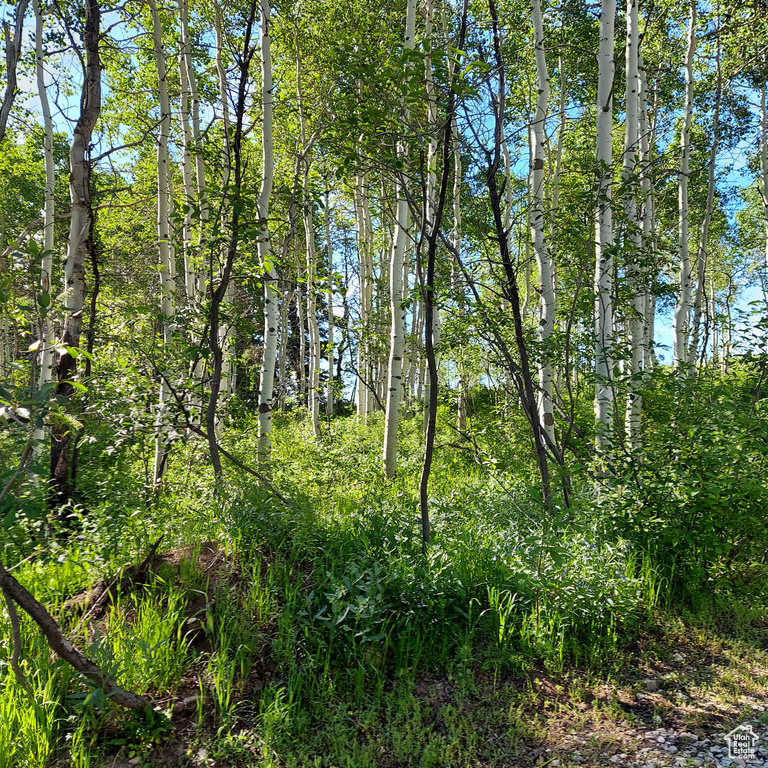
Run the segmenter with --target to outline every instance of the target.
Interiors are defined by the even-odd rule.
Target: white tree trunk
[[[357,354],[357,368],[359,376],[356,393],[357,401],[357,418],[365,422],[368,413],[372,410],[372,396],[369,388],[373,383],[373,372],[370,351],[370,336],[373,319],[372,307],[373,291],[373,259],[372,226],[367,187],[367,175],[359,170],[356,177],[355,194],[355,205],[359,275],[359,313],[360,327]]]
[[[456,116],[454,112],[452,134],[453,140],[454,181],[452,194],[453,212],[453,228],[451,236],[451,243],[455,252],[453,257],[452,268],[453,279],[452,283],[454,290],[462,290],[463,280],[460,275],[462,211],[461,210],[461,185],[463,172]],[[459,351],[459,379],[457,383],[457,427],[460,432],[465,432],[467,427],[467,380],[464,345],[462,344]],[[463,314],[464,310],[464,304],[463,297],[458,298],[458,311]]]
[[[553,370],[547,346],[554,329],[556,310],[552,260],[548,251],[545,235],[544,208],[544,171],[547,143],[545,127],[550,87],[545,52],[541,0],[531,0],[538,91],[535,116],[530,131],[531,192],[530,223],[533,247],[539,274],[540,309],[539,313],[538,334],[542,349],[542,355],[539,365],[539,417],[544,431],[553,444],[555,439],[553,405]]]
[[[182,163],[182,174],[185,206],[182,229],[182,235],[185,291],[188,302],[193,302],[197,296],[197,277],[192,243],[193,209],[196,203],[196,191],[192,176],[192,163],[193,141],[190,119],[190,93],[188,61],[190,57],[187,25],[188,9],[187,0],[177,0],[181,30],[179,42],[180,50],[179,60],[180,92],[180,120],[183,140]]]
[[[404,333],[405,309],[402,305],[403,295],[402,272],[409,234],[410,218],[404,178],[404,174],[397,179],[397,208],[395,229],[389,269],[391,325],[390,330],[390,349],[387,382],[385,428],[383,451],[384,476],[391,479],[395,476],[397,464],[397,439],[399,423],[399,409],[403,391],[402,372],[402,363],[405,341]],[[414,50],[416,0],[408,0],[404,48]],[[404,162],[407,156],[407,145],[403,139],[397,144],[397,156]]]
[[[319,398],[320,392],[319,381],[320,343],[316,301],[317,290],[316,279],[316,259],[315,236],[312,207],[309,196],[308,179],[308,171],[305,169],[304,184],[304,195],[303,216],[306,244],[306,299],[307,325],[309,340],[309,369],[307,385],[308,407],[312,431],[315,438],[320,440],[321,436],[319,418]]]
[[[317,314],[316,255],[313,207],[310,196],[309,181],[310,164],[309,149],[307,142],[306,119],[303,105],[301,59],[299,47],[297,42],[296,53],[296,80],[297,102],[300,125],[301,151],[303,156],[302,213],[305,234],[307,325],[309,340],[309,369],[307,385],[308,409],[312,431],[316,440],[321,438],[319,415],[320,410],[319,406],[320,390],[319,381],[320,369],[320,340]]]
[[[690,159],[690,138],[693,104],[693,60],[697,42],[695,29],[696,23],[696,0],[691,0],[690,8],[688,40],[685,67],[685,78],[686,82],[683,121],[680,143],[680,162],[678,188],[678,255],[680,279],[680,289],[673,324],[674,337],[673,352],[674,367],[677,369],[689,363],[688,348],[689,313],[692,293],[692,284],[688,241],[689,235],[689,215],[688,182]]]
[[[47,297],[48,302],[40,331],[39,363],[40,367],[38,382],[38,387],[42,388],[54,380],[54,332],[49,313],[52,301],[51,284],[53,263],[55,206],[54,205],[55,171],[53,151],[53,123],[45,84],[43,38],[43,20],[40,0],[33,0],[36,25],[35,30],[35,60],[38,91],[44,122],[44,154],[45,168],[43,257],[41,263],[40,288],[41,295]],[[39,427],[34,434],[33,461],[37,459],[42,451],[45,430]]]
[[[81,96],[81,112],[74,130],[70,152],[70,228],[64,270],[64,286],[63,307],[65,320],[62,339],[64,346],[79,347],[82,326],[85,294],[85,280],[84,263],[91,231],[90,163],[88,153],[94,128],[100,115],[101,99],[101,66],[99,48],[101,14],[98,0],[87,0],[85,7],[85,23],[83,34],[85,53],[85,70]],[[51,460],[51,490],[62,504],[68,499],[69,451],[71,436],[69,428],[56,425],[52,431]],[[60,354],[57,364],[58,394],[71,394],[72,387],[69,383],[76,372],[76,359],[68,352]]]
[[[288,311],[293,299],[293,291],[289,294],[283,293],[279,311],[279,338],[277,352],[277,364],[279,387],[278,401],[277,406],[283,408],[285,404],[285,397],[288,386],[286,361],[288,352]]]
[[[174,297],[175,292],[173,256],[170,241],[169,211],[170,207],[170,175],[168,145],[171,122],[171,114],[167,83],[166,61],[162,40],[162,26],[155,0],[149,0],[153,29],[153,52],[157,71],[160,112],[160,121],[157,151],[157,227],[161,289],[161,306],[163,317],[163,339],[165,346],[171,343],[173,329]],[[160,483],[164,471],[167,448],[167,427],[165,423],[165,412],[170,395],[166,379],[161,375],[155,429],[154,483]]]
[[[615,67],[614,56],[614,42],[615,0],[602,0],[601,6],[599,52],[598,57],[599,73],[597,103],[597,139],[598,193],[595,226],[596,248],[596,263],[594,287],[595,299],[595,365],[596,385],[595,396],[596,446],[599,453],[604,454],[610,451],[612,440],[611,435],[614,410],[614,398],[612,377],[613,357],[613,262],[611,250],[613,244],[611,167],[612,161],[612,125],[613,121],[612,94]]]
[[[637,182],[638,156],[640,152],[639,118],[641,86],[638,55],[639,51],[638,0],[628,0],[626,16],[626,41],[625,126],[624,155],[622,172],[624,193],[623,204],[626,223],[625,249],[627,286],[632,296],[632,311],[626,321],[630,348],[629,375],[625,421],[625,428],[630,452],[636,452],[641,446],[641,416],[642,412],[641,377],[645,355],[645,295],[641,270],[639,264],[643,255],[642,229],[639,219],[636,195]]]
[[[708,171],[708,185],[704,216],[700,233],[697,251],[697,274],[693,316],[689,347],[689,362],[695,365],[698,355],[698,348],[699,336],[702,313],[706,304],[706,285],[705,280],[707,260],[707,250],[708,236],[714,204],[716,163],[719,146],[719,122],[722,93],[722,87],[720,57],[720,46],[718,37],[716,61],[717,75],[716,95],[713,116],[713,140],[710,152]]]
[[[644,351],[643,370],[647,371],[657,365],[654,350],[655,298],[648,288],[650,281],[656,277],[649,272],[656,269],[655,249],[652,235],[655,227],[654,218],[654,195],[652,175],[652,154],[655,141],[648,118],[647,105],[647,85],[642,53],[638,46],[639,108],[639,133],[641,164],[641,207],[639,217],[641,222],[643,248],[650,266],[643,287],[644,294],[643,347]]]
[[[276,363],[278,308],[277,274],[272,261],[268,222],[269,208],[274,178],[273,108],[270,21],[271,8],[268,0],[260,0],[261,20],[261,81],[262,119],[262,180],[257,205],[261,228],[258,246],[259,257],[264,276],[264,347],[260,378],[259,405],[259,429],[258,450],[260,463],[266,463],[270,460],[274,379]]]
[[[328,372],[326,398],[326,416],[330,419],[334,414],[334,400],[335,396],[334,383],[335,347],[335,318],[333,308],[333,282],[334,278],[333,261],[333,252],[331,230],[330,197],[329,191],[327,188],[325,194],[324,224],[326,243],[326,263],[328,272],[327,283],[328,341],[327,357],[328,363]]]

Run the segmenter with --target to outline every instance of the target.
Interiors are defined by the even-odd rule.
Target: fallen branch
[[[26,612],[40,628],[47,641],[50,648],[75,669],[102,689],[107,696],[122,706],[136,710],[142,710],[150,705],[149,701],[134,693],[125,690],[104,674],[101,669],[68,640],[57,623],[42,604],[37,601],[0,563],[0,589]]]

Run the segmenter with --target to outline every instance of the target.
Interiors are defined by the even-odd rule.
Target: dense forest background
[[[5,602],[0,615],[0,765],[129,765],[532,765],[545,752],[533,675],[572,696],[576,670],[632,686],[644,674],[649,723],[666,717],[657,679],[686,636],[763,652],[767,614],[768,416],[764,399],[768,310],[768,7],[762,0],[713,2],[485,0],[385,2],[127,2],[21,0],[3,5],[5,49],[0,116],[0,579]],[[767,660],[760,656],[740,679],[765,688]],[[604,744],[592,752],[595,766],[610,753]],[[517,697],[524,678],[532,699]]]

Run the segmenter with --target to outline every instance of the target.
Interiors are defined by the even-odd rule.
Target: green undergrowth
[[[430,488],[431,544],[422,548],[417,498],[422,438],[420,417],[404,421],[397,479],[381,480],[380,451],[383,426],[377,416],[365,427],[343,417],[330,422],[321,441],[309,440],[306,422],[287,413],[276,419],[270,486],[228,471],[226,484],[215,487],[204,462],[205,446],[193,440],[173,451],[162,494],[152,493],[139,481],[144,465],[125,463],[113,489],[100,478],[99,456],[84,447],[80,500],[58,516],[28,514],[1,537],[7,564],[19,564],[14,574],[59,618],[68,634],[120,684],[152,698],[157,711],[129,717],[51,655],[35,626],[22,616],[23,668],[35,696],[28,697],[10,670],[8,650],[1,657],[0,765],[44,766],[54,759],[76,766],[104,766],[117,755],[152,766],[159,744],[175,737],[168,716],[176,700],[193,697],[183,737],[190,750],[208,756],[199,764],[328,766],[509,764],[522,739],[531,745],[539,738],[534,717],[524,716],[525,682],[535,673],[562,676],[574,668],[614,676],[628,663],[626,649],[652,623],[676,613],[686,625],[715,629],[720,605],[731,604],[732,626],[752,627],[763,616],[760,581],[719,578],[714,568],[686,594],[646,541],[637,538],[617,511],[628,493],[621,487],[592,491],[577,487],[570,507],[543,508],[528,474],[493,465],[481,434],[472,445],[455,441],[443,409],[439,454]],[[84,621],[64,608],[66,600],[142,558],[161,536],[160,552],[187,547],[185,557],[173,567],[162,561],[149,579],[116,595],[99,621]],[[244,462],[256,455],[253,426],[242,420],[227,425],[225,440]],[[204,543],[219,552],[212,566],[197,562]],[[0,634],[7,650],[12,636],[7,614],[0,612]]]

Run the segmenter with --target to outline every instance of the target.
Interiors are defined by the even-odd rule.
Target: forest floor
[[[189,638],[188,665],[174,695],[153,698],[171,716],[172,728],[139,748],[112,745],[102,734],[103,762],[91,764],[113,768],[211,766],[234,768],[249,766],[377,766],[397,768],[408,766],[551,766],[623,766],[645,768],[747,765],[768,767],[768,621],[734,621],[733,614],[692,618],[654,610],[638,622],[639,630],[610,663],[592,671],[566,666],[555,672],[538,665],[514,671],[476,659],[469,648],[459,649],[454,660],[437,671],[428,668],[390,672],[353,688],[332,685],[309,701],[283,701],[278,694],[266,710],[263,703],[267,689],[279,691],[279,672],[272,656],[274,621],[259,629],[259,649],[246,676],[233,686],[229,714],[223,718],[202,685],[215,643],[205,618],[214,603],[239,590],[243,577],[234,561],[212,543],[200,546],[195,567],[205,576],[207,589],[195,590],[186,607],[185,635]],[[191,549],[156,554],[150,570],[168,580],[177,577]],[[750,725],[756,735],[746,760],[731,756],[725,737],[734,727]],[[55,766],[70,765],[67,752],[60,754]]]

